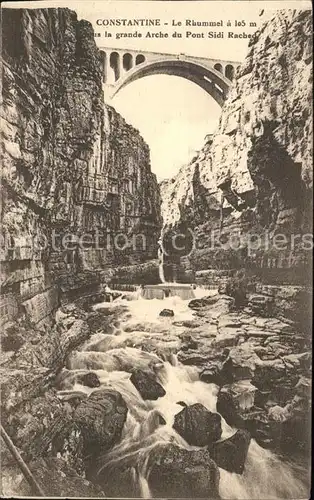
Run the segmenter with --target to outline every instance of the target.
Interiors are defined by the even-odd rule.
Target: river
[[[134,293],[110,303],[96,304],[94,308],[112,308],[126,306],[126,309],[111,335],[98,333],[91,337],[80,350],[73,354],[70,360],[70,370],[92,369],[98,374],[102,387],[112,387],[121,393],[127,404],[129,410],[121,441],[104,457],[98,474],[107,474],[121,463],[126,461],[134,467],[133,480],[139,483],[142,498],[152,498],[148,482],[147,458],[156,444],[163,442],[172,442],[187,449],[193,449],[172,427],[174,416],[183,409],[177,402],[182,401],[187,404],[200,403],[212,411],[216,411],[217,385],[200,382],[196,367],[180,364],[175,354],[178,344],[178,335],[187,328],[180,326],[180,321],[193,320],[193,312],[188,306],[188,300],[182,300],[178,297],[169,297],[162,300],[144,300]],[[222,499],[247,500],[274,499],[278,498],[299,499],[307,497],[306,476],[304,469],[291,461],[281,458],[272,452],[261,447],[252,439],[250,445],[243,475],[228,472],[220,468],[220,483],[219,490]],[[166,395],[154,401],[144,401],[130,379],[130,368],[145,368],[154,366],[159,381],[166,391]],[[172,326],[174,318],[160,317],[159,313],[164,308],[172,309],[175,314],[176,326]],[[232,428],[222,419],[223,439],[235,433],[236,429]],[[73,389],[89,393],[94,390],[76,383]],[[208,295],[208,291],[195,289],[196,297]],[[157,425],[159,414],[166,420],[166,425]],[[157,352],[148,352],[154,348]]]

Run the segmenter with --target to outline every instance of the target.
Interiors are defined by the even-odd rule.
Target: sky
[[[79,19],[88,19],[102,36],[95,38],[97,45],[104,48],[109,47],[192,55],[211,58],[218,58],[240,62],[244,61],[248,48],[248,39],[230,39],[186,38],[186,30],[198,33],[216,30],[252,33],[268,18],[272,16],[275,10],[282,8],[310,8],[310,2],[300,0],[266,1],[215,0],[207,1],[187,1],[105,0],[89,1],[73,0],[61,1],[49,1],[4,3],[3,7],[67,7],[76,11]],[[206,135],[214,132],[218,124],[221,108],[206,92],[193,83],[182,78],[168,75],[155,75],[142,78],[128,85],[117,94],[110,103],[128,122],[138,129],[145,140],[150,145],[152,170],[160,180],[174,176],[182,165],[188,162],[191,158],[202,146]],[[153,28],[137,27],[98,27],[96,23],[98,19],[133,19],[136,18],[160,19],[162,26]],[[230,21],[234,25],[236,21],[244,21],[247,26],[238,28],[206,28],[202,27],[190,28],[185,26],[185,19],[192,19],[196,21]],[[142,32],[142,38],[128,38],[116,39],[116,32]],[[169,38],[145,38],[147,31],[158,33],[160,30],[169,32]],[[174,30],[181,32],[183,38],[175,38],[171,36]],[[104,31],[110,31],[113,36],[109,38],[104,36]],[[182,22],[182,27],[178,27],[178,22]],[[253,22],[257,26],[249,26]],[[172,26],[173,21],[177,26]]]

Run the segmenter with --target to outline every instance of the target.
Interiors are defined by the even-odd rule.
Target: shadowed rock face
[[[172,444],[167,445],[156,447],[150,458],[152,466],[148,481],[152,493],[154,497],[163,498],[172,498],[176,497],[185,498],[218,498],[219,476],[219,470],[215,463],[210,457],[208,450],[189,451],[178,447]]]
[[[157,241],[160,225],[159,190],[156,178],[150,168],[149,149],[137,130],[132,127],[111,107],[106,105],[103,98],[100,55],[95,43],[92,25],[84,20],[78,21],[75,13],[67,9],[3,9],[3,105],[2,118],[3,142],[2,195],[3,203],[2,227],[7,246],[4,251],[2,266],[2,280],[5,305],[16,314],[19,302],[25,303],[26,312],[37,325],[49,324],[59,301],[53,285],[58,284],[65,295],[78,296],[95,293],[99,284],[94,272],[109,265],[132,264],[157,256]],[[145,249],[140,238],[125,252],[119,251],[113,243],[114,236],[121,232],[127,234],[133,243],[132,236],[140,233],[145,239]],[[92,244],[77,244],[79,236],[95,242],[97,230],[99,249]],[[61,241],[66,234],[77,243],[68,245]],[[103,232],[109,230],[111,237],[104,239]]]
[[[242,430],[238,430],[232,437],[220,442],[214,444],[209,450],[212,457],[218,466],[231,472],[234,472],[238,474],[242,474],[244,470],[244,466],[246,459],[250,442],[250,434],[246,431]]]
[[[250,42],[248,55],[237,73],[222,112],[217,131],[207,138],[203,148],[188,165],[182,167],[179,173],[172,179],[164,181],[161,185],[162,199],[162,213],[166,229],[175,227],[180,232],[187,226],[193,229],[198,248],[186,259],[181,259],[181,264],[187,271],[212,268],[227,269],[245,265],[247,256],[236,249],[229,253],[218,248],[210,251],[212,233],[227,239],[234,232],[239,234],[244,247],[247,241],[247,231],[262,234],[266,230],[284,234],[288,236],[292,233],[307,233],[311,225],[312,156],[311,75],[311,11],[279,11],[262,26]],[[263,244],[260,251],[251,256],[251,261],[259,267],[302,267],[303,254],[297,244],[294,254],[294,262],[288,261],[288,252],[269,252]],[[272,257],[274,265],[268,262]]]
[[[93,484],[79,475],[74,469],[60,459],[52,458],[37,458],[30,463],[29,467],[35,479],[45,494],[54,497],[74,497],[79,491],[80,497],[92,498],[104,498],[104,493],[98,486]],[[21,495],[27,498],[33,497],[34,493],[16,465],[15,464],[7,468],[2,477],[3,485],[10,484],[10,475],[15,474],[18,478],[11,487],[12,494]]]
[[[86,454],[96,456],[101,452],[106,451],[119,441],[126,418],[128,410],[125,402],[119,392],[112,390],[107,389],[103,390],[98,390],[92,393],[88,398],[83,400],[75,410],[74,419],[77,425],[81,430],[83,435]]]
[[[166,393],[162,385],[157,382],[156,377],[153,373],[142,371],[144,370],[136,370],[131,375],[130,379],[133,384],[139,392],[144,400],[156,400],[160,397],[163,397]]]

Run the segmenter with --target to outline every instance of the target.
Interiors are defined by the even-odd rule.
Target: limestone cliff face
[[[2,114],[3,148],[2,171],[2,253],[1,257],[2,311],[7,320],[18,313],[22,304],[28,310],[36,323],[50,316],[57,304],[56,284],[65,290],[93,284],[96,276],[85,271],[99,270],[113,263],[118,263],[126,254],[131,264],[155,256],[160,221],[158,184],[150,169],[149,150],[139,133],[131,127],[110,107],[104,104],[102,88],[100,59],[91,24],[85,21],[78,21],[75,13],[67,9],[2,10],[3,39],[3,103]],[[133,242],[132,235],[140,233],[145,243],[137,247]],[[78,276],[85,272],[80,285]]]
[[[312,162],[312,147],[311,72],[312,68],[311,11],[278,11],[255,35],[250,42],[249,51],[244,64],[239,69],[227,100],[223,107],[218,129],[205,146],[189,165],[182,168],[177,177],[161,185],[163,201],[162,212],[165,225],[179,225],[186,220],[194,230],[199,253],[208,249],[208,233],[213,230],[226,235],[235,230],[243,234],[251,229],[261,233],[267,229],[271,235],[280,232],[288,235],[296,231],[303,233],[309,230],[311,214]]]

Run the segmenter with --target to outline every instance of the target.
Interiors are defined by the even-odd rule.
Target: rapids
[[[98,374],[102,387],[112,387],[121,393],[129,409],[122,437],[121,442],[103,457],[98,474],[108,474],[120,464],[129,464],[133,472],[132,480],[138,483],[143,498],[152,498],[149,488],[147,464],[149,454],[156,444],[163,442],[172,442],[187,449],[193,449],[172,427],[174,417],[182,408],[177,402],[183,401],[187,404],[201,403],[211,411],[216,411],[217,386],[200,382],[196,367],[179,364],[175,354],[178,337],[186,328],[171,325],[174,318],[160,317],[159,312],[164,308],[174,309],[176,322],[191,320],[193,311],[187,307],[188,302],[176,297],[169,297],[163,300],[144,300],[136,292],[127,298],[134,300],[118,299],[113,303],[95,304],[94,309],[106,307],[119,307],[122,303],[127,305],[128,313],[122,315],[120,323],[111,335],[98,333],[88,340],[82,348],[71,356],[68,367],[72,370],[92,369]],[[243,476],[220,469],[220,494],[222,499],[246,500],[296,499],[307,498],[306,473],[302,468],[261,447],[252,439],[250,446]],[[155,401],[144,401],[130,380],[130,370],[135,367],[144,369],[153,367],[160,383],[166,391],[166,395]],[[232,428],[222,419],[223,439],[232,435],[237,431]],[[71,390],[89,393],[94,390],[76,383]],[[210,292],[197,289],[194,296],[200,297]],[[167,425],[158,425],[160,415],[165,419]],[[157,352],[148,352],[155,346]],[[147,350],[142,349],[143,345],[148,346]]]

